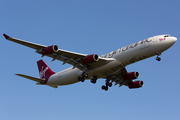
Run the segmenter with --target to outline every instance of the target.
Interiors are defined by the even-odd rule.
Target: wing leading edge
[[[64,50],[60,49],[58,49],[57,52],[49,54],[44,55],[52,58],[53,58],[52,61],[57,60],[59,60],[63,62],[63,64],[67,64],[66,63],[70,64],[74,66],[73,68],[75,68],[75,67],[81,70],[83,70],[85,66],[89,65],[90,66],[92,67],[90,68],[96,68],[106,64],[112,61],[113,61],[113,59],[99,58],[99,60],[97,62],[91,63],[85,65],[84,66],[81,62],[82,59],[88,56],[87,54],[82,54],[74,52]],[[47,46],[34,43],[22,40],[21,40],[14,38],[7,36],[9,35],[3,34],[6,39],[13,42],[29,47],[35,49],[37,53],[42,54],[42,51],[47,48],[51,46]]]

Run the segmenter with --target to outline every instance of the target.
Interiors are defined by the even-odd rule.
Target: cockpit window
[[[166,35],[163,37],[171,37],[171,35]]]

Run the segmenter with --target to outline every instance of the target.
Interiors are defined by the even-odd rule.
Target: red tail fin
[[[41,79],[45,79],[45,82],[42,84],[46,84],[48,80],[51,75],[55,74],[56,73],[52,71],[43,60],[38,60],[40,61],[37,61],[38,68],[39,70],[39,74]]]

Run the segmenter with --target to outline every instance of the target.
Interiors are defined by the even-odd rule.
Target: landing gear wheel
[[[107,91],[108,90],[108,86],[103,85],[102,87],[102,91],[103,90]]]
[[[159,57],[161,54],[162,53],[158,51],[157,54],[156,60],[159,61],[161,61],[161,58]]]
[[[95,79],[91,79],[91,83],[94,83],[95,85],[96,81]]]
[[[88,79],[88,74],[84,72],[81,74],[83,75],[78,77],[78,81],[84,82],[87,77]]]
[[[84,82],[85,80],[86,79],[82,77],[78,77],[78,81]]]
[[[91,83],[94,83],[95,84],[97,80],[97,77],[95,76],[94,75],[91,79]]]
[[[81,82],[84,82],[86,80],[83,78],[81,78]]]
[[[108,89],[107,85],[105,88],[105,91],[109,90]]]
[[[78,81],[81,81],[81,77],[78,77]]]
[[[161,58],[160,57],[156,57],[157,62],[158,61],[161,61]]]
[[[104,84],[102,87],[102,90],[105,90],[106,86]]]

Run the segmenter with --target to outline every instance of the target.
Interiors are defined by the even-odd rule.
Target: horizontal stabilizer
[[[15,74],[15,75],[25,78],[38,82],[45,81],[42,79],[38,78],[26,75],[20,74]]]
[[[26,75],[20,74],[15,74],[15,75],[28,79],[38,82],[37,85],[42,85],[39,83],[45,80],[38,78]],[[54,88],[58,88],[58,86],[52,85],[47,85]]]

